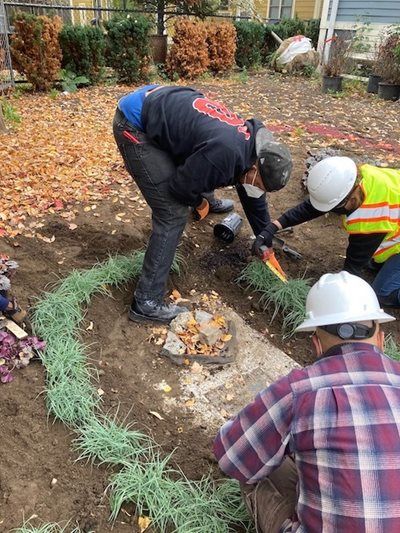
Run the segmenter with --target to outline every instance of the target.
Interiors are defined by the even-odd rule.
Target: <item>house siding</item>
[[[339,0],[339,3],[336,22],[360,22],[380,24],[396,24],[400,23],[400,0]],[[332,4],[332,0],[330,0],[330,8]]]

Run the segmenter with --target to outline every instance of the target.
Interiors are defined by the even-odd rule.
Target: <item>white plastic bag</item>
[[[301,35],[294,37],[292,42],[288,46],[276,60],[277,63],[283,65],[291,62],[297,55],[309,52],[312,48],[311,40]]]

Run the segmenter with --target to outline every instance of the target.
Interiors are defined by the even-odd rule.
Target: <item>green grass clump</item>
[[[95,461],[101,464],[105,463],[113,465],[129,465],[134,461],[140,460],[140,456],[148,456],[154,449],[157,446],[151,438],[138,431],[133,430],[130,426],[124,426],[117,421],[116,417],[110,418],[101,415],[97,417],[92,418],[80,429],[80,433],[74,442],[74,446],[80,453],[79,459]]]
[[[248,527],[248,516],[240,492],[238,483],[231,480],[219,483],[206,476],[198,481],[189,481],[182,472],[172,469],[168,466],[169,458],[161,459],[158,453],[154,453],[149,459],[147,464],[136,462],[118,472],[113,478],[110,487],[112,494],[111,498],[112,518],[116,518],[123,503],[129,501],[135,502],[137,514],[149,514],[149,509],[153,525],[159,532],[170,531],[177,533],[203,533],[209,531],[215,533],[228,533],[235,530],[228,525],[235,523],[245,528]]]
[[[115,257],[86,271],[76,271],[62,281],[37,304],[32,322],[36,334],[47,342],[47,347],[41,357],[47,372],[47,403],[50,413],[75,431],[74,447],[80,454],[78,458],[100,464],[106,464],[120,469],[113,477],[109,486],[112,519],[116,518],[124,501],[135,503],[137,513],[150,516],[153,526],[161,532],[168,531],[179,533],[229,533],[234,526],[248,527],[248,516],[242,500],[238,483],[230,480],[216,481],[207,476],[198,481],[189,481],[180,470],[170,467],[170,456],[164,457],[158,445],[149,437],[117,421],[116,416],[110,418],[100,412],[101,401],[94,383],[96,378],[94,369],[88,365],[86,349],[78,340],[80,324],[85,314],[83,306],[87,305],[95,292],[103,293],[106,297],[110,297],[110,286],[118,286],[139,275],[141,271],[144,255],[140,252],[127,257]],[[35,530],[27,523],[17,531],[21,533],[60,533],[66,530],[57,524],[46,524]],[[182,261],[177,256],[173,266],[174,272],[179,272]]]
[[[390,334],[385,337],[384,352],[386,355],[397,361],[400,361],[400,348],[396,343],[393,337]]]
[[[66,526],[62,526],[56,523],[46,523],[36,527],[32,525],[28,521],[18,528],[12,530],[12,532],[17,533],[68,533],[83,533],[79,527],[74,527],[73,529],[67,530],[68,524]],[[89,531],[86,533],[94,533],[93,531]]]
[[[258,260],[250,262],[242,272],[237,280],[239,284],[249,287],[260,293],[260,300],[264,309],[268,309],[272,311],[272,315],[271,322],[279,314],[282,318],[283,322],[282,327],[284,337],[289,337],[293,335],[297,326],[305,319],[305,308],[306,298],[310,288],[310,282],[306,279],[300,278],[289,280],[286,284],[282,281],[269,270],[263,262]]]

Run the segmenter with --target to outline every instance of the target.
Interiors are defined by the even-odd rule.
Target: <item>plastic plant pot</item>
[[[342,88],[342,82],[343,78],[340,76],[323,76],[322,83],[322,92],[324,93],[335,92],[341,92]]]
[[[400,95],[400,86],[398,85],[390,84],[382,82],[379,83],[378,93],[378,97],[387,100],[395,101],[399,99]]]
[[[214,226],[214,236],[226,243],[232,243],[239,231],[243,221],[239,214],[234,212],[230,214],[219,223]]]
[[[378,75],[374,74],[370,74],[369,76],[367,88],[367,92],[370,93],[376,94],[378,93],[379,83],[380,82],[382,81],[382,77]]]

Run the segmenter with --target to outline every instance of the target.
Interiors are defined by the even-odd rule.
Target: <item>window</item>
[[[293,0],[270,0],[269,11],[269,19],[278,20],[284,18],[291,18],[292,12]]]

